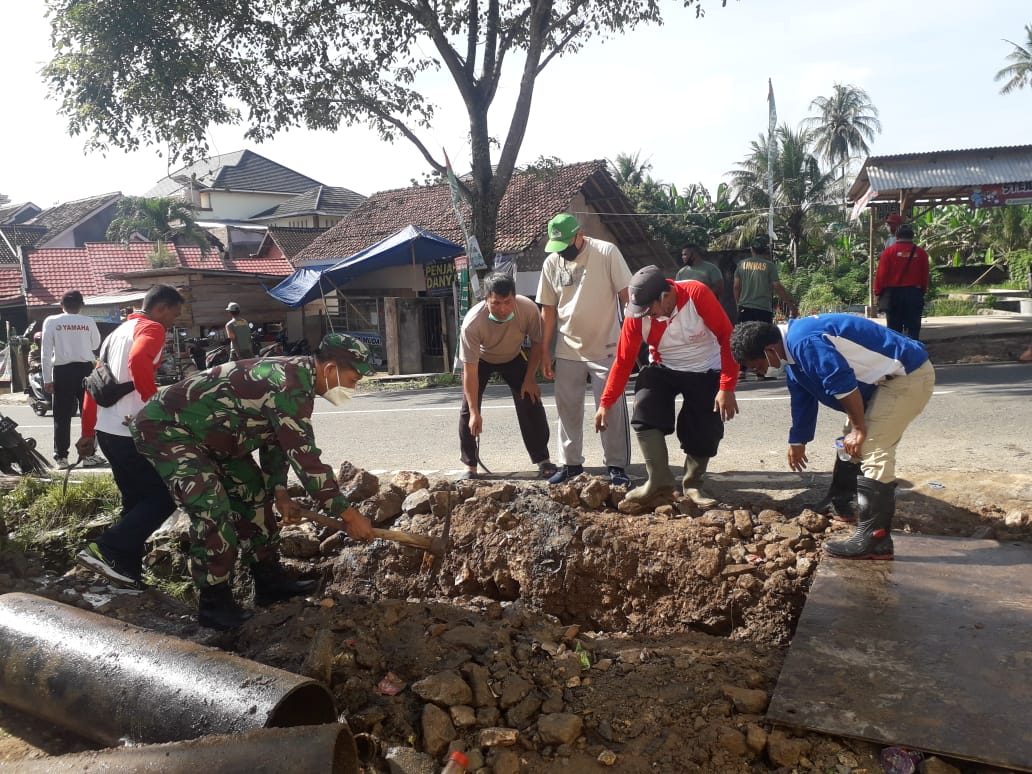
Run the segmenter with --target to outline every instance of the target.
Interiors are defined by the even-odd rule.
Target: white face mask
[[[341,386],[339,379],[339,366],[335,371],[337,382],[337,386],[328,389],[323,393],[323,397],[336,407],[344,404],[352,398],[355,392],[355,388]]]

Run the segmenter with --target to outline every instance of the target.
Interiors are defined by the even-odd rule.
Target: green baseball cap
[[[548,224],[548,234],[549,240],[545,246],[545,252],[550,253],[559,252],[566,249],[573,240],[580,227],[579,223],[573,215],[567,213],[563,213],[554,217]]]
[[[329,333],[322,340],[319,347],[319,352],[323,361],[327,359],[348,364],[364,376],[372,374],[375,370],[369,361],[371,354],[368,346],[360,340],[352,336],[342,333]]]

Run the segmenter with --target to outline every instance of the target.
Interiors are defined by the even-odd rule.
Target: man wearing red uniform
[[[649,480],[626,495],[633,502],[645,503],[657,495],[672,492],[675,482],[670,470],[665,436],[675,431],[675,397],[682,396],[682,406],[676,421],[677,436],[686,455],[682,482],[685,495],[704,508],[716,503],[701,490],[709,460],[716,454],[724,432],[723,424],[739,412],[734,392],[740,370],[729,349],[732,324],[716,297],[704,284],[693,280],[678,282],[666,279],[658,267],[649,265],[635,273],[628,288],[629,297],[615,361],[611,368],[595,419],[596,430],[605,429],[607,410],[622,396],[642,341],[648,343],[650,364],[640,371],[635,384],[635,404],[631,422],[645,460]]]
[[[929,283],[929,260],[927,252],[915,244],[913,227],[907,223],[898,227],[896,235],[897,241],[882,252],[878,264],[874,285],[874,294],[879,297],[884,291],[891,294],[886,315],[888,328],[919,341],[924,299]]]

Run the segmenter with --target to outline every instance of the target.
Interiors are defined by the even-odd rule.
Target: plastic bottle
[[[835,446],[838,459],[844,462],[848,462],[852,460],[852,456],[844,449],[844,436],[836,439]]]
[[[447,763],[440,774],[464,774],[467,770],[469,763],[468,758],[461,752],[455,751],[450,754]]]

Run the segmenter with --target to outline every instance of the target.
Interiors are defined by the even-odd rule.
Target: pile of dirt
[[[1029,334],[1024,332],[1019,334],[983,335],[959,338],[924,341],[925,346],[933,363],[937,365],[1006,362],[1016,362],[1019,356],[1029,345]]]
[[[454,748],[467,752],[475,772],[704,772],[718,774],[798,770],[856,774],[881,771],[876,745],[774,727],[763,717],[826,539],[846,528],[806,508],[721,506],[703,512],[677,495],[643,510],[619,506],[624,492],[593,476],[583,476],[563,486],[483,481],[453,483],[406,472],[386,481],[346,465],[339,477],[363,511],[381,525],[435,535],[450,512],[452,548],[433,578],[420,552],[383,541],[361,546],[307,523],[283,530],[285,563],[298,573],[324,580],[319,595],[259,610],[237,633],[216,635],[195,625],[191,607],[154,591],[119,596],[76,569],[56,576],[26,557],[0,567],[0,591],[31,591],[147,627],[235,651],[248,658],[322,680],[329,685],[354,732],[368,735],[366,772],[433,773]],[[1032,539],[1029,512],[1016,509],[981,512],[956,505],[947,526],[958,534],[979,534],[990,522],[1001,537]],[[900,496],[901,526],[937,534],[943,527],[919,512],[930,482],[910,483],[911,497]],[[34,750],[0,748],[0,759],[84,749],[81,740],[55,741],[52,728]],[[174,554],[185,538],[174,529],[152,556]],[[241,577],[240,595],[250,591]]]

